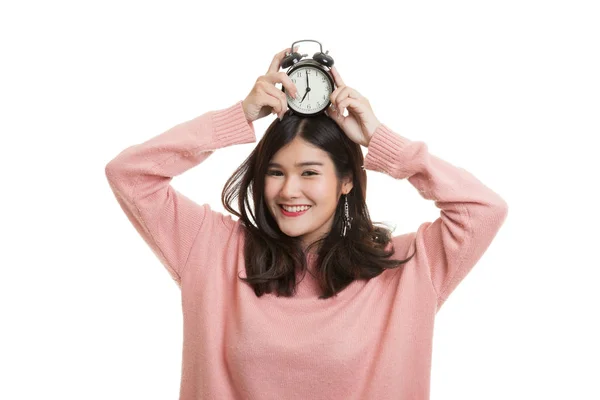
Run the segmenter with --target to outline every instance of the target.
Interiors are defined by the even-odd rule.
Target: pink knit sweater
[[[381,125],[372,135],[364,165],[366,169],[384,173],[398,180],[406,178],[425,199],[433,200],[441,213],[435,221],[422,223],[416,231],[393,237],[396,259],[406,259],[416,247],[416,254],[411,261],[396,269],[388,270],[367,282],[356,280],[335,297],[320,301],[316,283],[308,273],[299,284],[297,296],[290,298],[278,297],[273,293],[258,298],[249,286],[237,278],[245,276],[243,249],[244,238],[238,220],[212,210],[208,204],[199,204],[175,190],[170,184],[172,178],[200,164],[217,149],[256,141],[254,126],[246,120],[240,101],[228,108],[209,112],[177,125],[145,142],[127,148],[106,165],[106,176],[120,206],[137,231],[153,251],[181,289],[184,330],[180,399],[269,399],[278,400],[429,399],[434,317],[447,298],[483,255],[505,220],[508,207],[503,199],[468,172],[430,154],[425,143],[410,140]]]

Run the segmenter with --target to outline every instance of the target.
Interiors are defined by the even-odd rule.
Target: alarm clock
[[[302,59],[309,54],[300,54],[296,52],[287,53],[281,62],[281,68],[289,68],[286,72],[292,81],[296,86],[298,94],[298,100],[286,93],[288,107],[291,114],[296,114],[307,117],[319,115],[325,111],[330,104],[330,96],[334,90],[334,79],[330,71],[334,63],[333,58],[327,54],[330,51],[322,52],[322,45],[318,41],[312,40],[301,40],[293,43],[290,49],[294,49],[294,45],[299,42],[310,41],[318,43],[321,51],[314,54],[311,59]],[[285,87],[281,89],[285,93]]]

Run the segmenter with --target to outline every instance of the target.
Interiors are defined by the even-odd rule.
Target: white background
[[[300,39],[318,39],[333,58],[344,81],[369,99],[380,121],[407,138],[426,142],[431,153],[468,170],[507,201],[510,213],[492,245],[437,315],[431,381],[431,399],[598,399],[599,356],[598,267],[598,135],[600,131],[600,15],[593,1],[511,1],[327,2],[117,2],[14,2],[0,6],[1,92],[2,239],[0,289],[0,399],[176,399],[179,393],[182,329],[179,288],[124,216],[106,181],[104,166],[120,151],[208,111],[225,108],[246,97],[258,76],[265,74],[274,55]],[[432,201],[423,199],[409,182],[369,171],[368,204],[373,220],[393,222],[397,234],[416,230],[423,221],[432,221],[440,214]],[[246,143],[216,152],[203,164],[172,180],[172,185],[190,197],[223,212],[220,196],[225,181],[255,146]],[[276,116],[272,115],[254,123],[259,137]],[[320,48],[308,41],[299,50],[312,56]]]

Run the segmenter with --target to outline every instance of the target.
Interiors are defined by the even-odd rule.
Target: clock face
[[[299,98],[297,99],[287,96],[288,104],[290,108],[300,113],[309,114],[314,114],[326,108],[330,100],[330,96],[333,91],[332,83],[324,71],[313,67],[308,66],[296,69],[289,74],[290,78],[297,88]]]

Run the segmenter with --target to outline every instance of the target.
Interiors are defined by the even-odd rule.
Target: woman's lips
[[[298,212],[292,212],[286,211],[280,204],[279,207],[281,211],[284,216],[293,217],[301,216],[302,215],[312,208],[310,206],[305,210]]]

